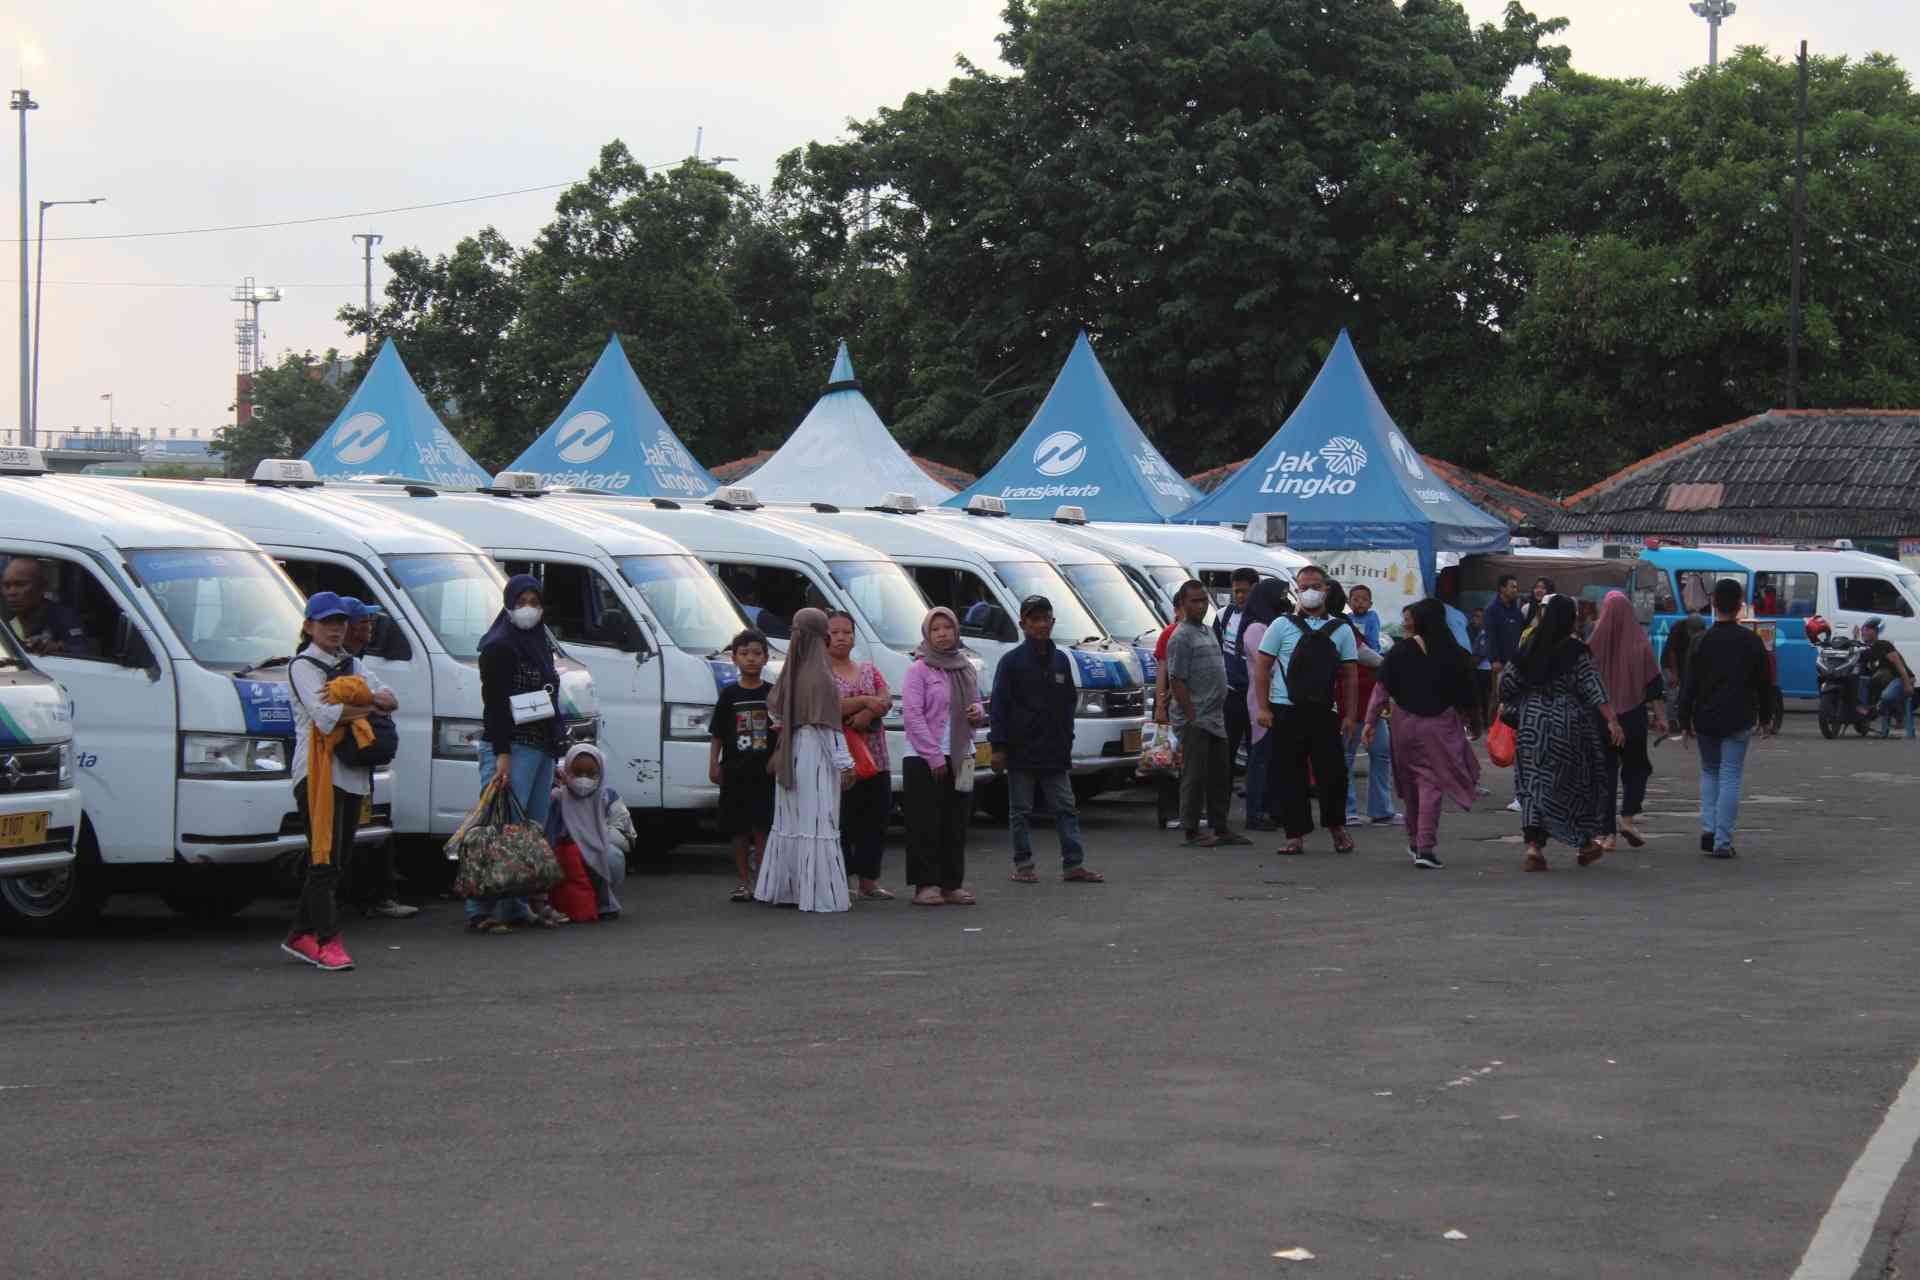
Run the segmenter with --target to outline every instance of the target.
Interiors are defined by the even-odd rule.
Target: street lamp
[[[100,398],[108,402],[109,412],[108,433],[109,443],[108,447],[111,447],[111,439],[115,428],[114,405],[114,393],[110,391],[105,393],[101,393]]]
[[[1738,5],[1731,0],[1697,0],[1689,6],[1692,13],[1705,19],[1708,23],[1710,32],[1709,59],[1709,70],[1717,68],[1717,52],[1719,28],[1723,20],[1734,15]]]
[[[32,426],[29,375],[29,298],[27,272],[28,266],[28,198],[27,113],[40,107],[24,86],[10,93],[10,109],[19,113],[19,185],[20,283],[20,403],[19,414],[21,445],[34,445]]]
[[[44,228],[46,212],[49,208],[64,205],[91,205],[104,202],[104,196],[79,200],[38,201],[37,241],[33,309],[31,397],[30,412],[27,420],[28,438],[32,439],[37,431],[38,386],[41,346],[42,287],[44,283]]]

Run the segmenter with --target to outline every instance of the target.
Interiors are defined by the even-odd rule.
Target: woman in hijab
[[[922,622],[923,643],[905,677],[902,712],[909,755],[903,762],[908,881],[915,886],[914,906],[974,905],[976,895],[963,888],[967,821],[973,804],[974,731],[986,718],[971,660],[959,645],[959,620],[949,608],[935,607]]]
[[[1463,809],[1471,808],[1479,775],[1478,760],[1466,746],[1467,723],[1478,696],[1470,659],[1453,638],[1442,602],[1428,597],[1402,612],[1403,639],[1386,654],[1366,715],[1365,739],[1370,746],[1377,733],[1379,716],[1391,698],[1393,727],[1392,776],[1403,803],[1410,850],[1416,868],[1440,869],[1443,865],[1436,852],[1438,822],[1444,800],[1450,799]]]
[[[561,784],[552,789],[552,802],[545,825],[548,839],[567,878],[551,895],[554,905],[574,923],[616,919],[623,910],[613,888],[624,880],[627,854],[632,850],[635,833],[630,814],[606,779],[606,759],[598,747],[585,743],[572,746],[560,767]]]
[[[1625,737],[1586,645],[1576,637],[1577,611],[1571,598],[1554,594],[1541,602],[1536,623],[1517,660],[1506,667],[1499,682],[1502,713],[1516,729],[1515,792],[1520,805],[1526,850],[1525,871],[1548,871],[1544,850],[1549,837],[1578,848],[1578,864],[1589,865],[1607,852],[1596,838],[1602,833],[1606,768],[1599,724],[1604,720],[1608,737],[1618,747]]]
[[[559,680],[543,618],[543,592],[537,579],[524,574],[510,578],[504,590],[504,607],[479,643],[478,659],[483,709],[483,731],[478,753],[482,784],[498,781],[518,799],[529,821],[543,827],[548,814],[559,740],[559,718],[556,698]],[[516,899],[469,899],[465,905],[469,928],[479,932],[499,932],[530,920],[551,928],[566,920],[541,897],[532,904]],[[541,700],[534,695],[545,694],[546,715],[540,715]],[[524,699],[517,713],[514,698]]]
[[[1667,728],[1664,710],[1664,683],[1646,631],[1640,626],[1624,593],[1611,590],[1603,600],[1595,629],[1589,644],[1592,659],[1611,702],[1616,708],[1625,744],[1610,747],[1606,756],[1606,787],[1601,844],[1613,849],[1616,833],[1637,849],[1646,842],[1633,820],[1642,810],[1647,783],[1653,771],[1648,749],[1650,716],[1654,731],[1664,737]]]
[[[1265,794],[1270,743],[1266,730],[1260,726],[1256,696],[1250,686],[1247,697],[1251,729],[1245,780],[1246,810],[1244,830],[1273,831],[1279,829],[1268,813]],[[1255,654],[1268,629],[1278,617],[1291,611],[1288,585],[1282,578],[1262,578],[1250,594],[1242,614],[1238,638],[1241,654]]]
[[[840,795],[854,780],[852,759],[841,735],[841,701],[828,656],[829,628],[825,612],[809,607],[794,614],[785,667],[769,698],[769,713],[780,730],[778,745],[767,767],[776,779],[774,818],[755,891],[757,901],[778,905],[793,905],[804,911],[849,911],[850,898],[839,829]]]

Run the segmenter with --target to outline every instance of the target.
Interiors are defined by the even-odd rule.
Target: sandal
[[[480,934],[503,934],[511,932],[510,928],[505,922],[493,917],[476,917],[468,920],[467,925],[468,931]]]
[[[919,889],[911,899],[911,905],[930,907],[943,905],[948,901],[937,887],[930,887]]]
[[[1061,878],[1063,882],[1074,883],[1104,883],[1105,877],[1101,874],[1083,867],[1076,867],[1064,872]]]
[[[976,904],[977,898],[971,891],[963,889],[944,892],[943,900],[946,905],[959,906],[971,906]]]
[[[1605,845],[1597,841],[1591,841],[1581,848],[1576,858],[1577,866],[1589,866],[1606,855],[1609,851]]]
[[[895,898],[894,894],[882,887],[876,886],[872,891],[860,890],[856,895],[859,899],[868,900],[891,900]]]
[[[1335,853],[1341,854],[1352,854],[1355,849],[1355,843],[1345,827],[1338,827],[1331,830]]]
[[[1024,884],[1039,884],[1039,877],[1030,865],[1024,867],[1016,867],[1010,877],[1013,882]]]
[[[1290,840],[1276,851],[1276,855],[1285,856],[1296,856],[1304,854],[1304,844],[1303,839],[1295,838]]]
[[[752,900],[752,893],[747,883],[743,881],[736,885],[730,895],[730,901],[737,903],[748,902]]]
[[[1646,843],[1645,837],[1629,819],[1622,819],[1618,824],[1618,834],[1625,839],[1631,848],[1642,848]]]
[[[1551,869],[1541,850],[1534,848],[1528,848],[1523,866],[1523,870],[1527,872],[1545,872]]]

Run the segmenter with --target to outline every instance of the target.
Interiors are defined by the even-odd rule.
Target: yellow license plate
[[[370,795],[363,797],[360,805],[358,821],[361,825],[371,824],[373,820],[373,804]]]
[[[50,813],[46,811],[0,815],[0,849],[42,844],[46,843]]]
[[[1123,753],[1129,754],[1138,753],[1142,747],[1142,729],[1130,729],[1123,732]]]
[[[976,743],[975,750],[976,767],[990,767],[992,751],[990,743]]]

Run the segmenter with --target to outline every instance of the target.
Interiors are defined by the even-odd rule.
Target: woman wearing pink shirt
[[[975,895],[963,888],[966,829],[973,802],[974,728],[986,720],[971,659],[960,649],[958,617],[949,609],[936,606],[923,621],[923,643],[905,677],[902,711],[908,755],[903,764],[907,880],[915,886],[914,906],[973,905]]]

